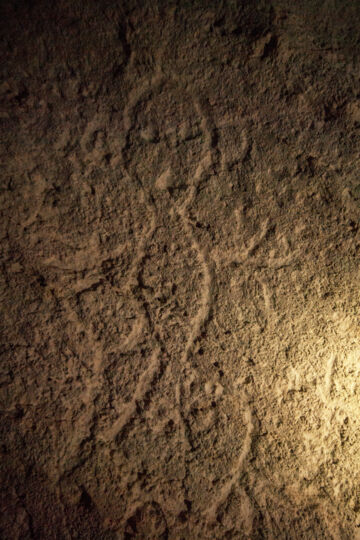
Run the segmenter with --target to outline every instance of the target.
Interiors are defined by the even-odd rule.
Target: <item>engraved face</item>
[[[187,93],[170,82],[166,82],[146,91],[140,98],[130,112],[130,119],[131,125],[128,135],[127,145],[124,152],[125,161],[130,175],[136,177],[146,189],[154,196],[158,196],[160,191],[167,191],[172,196],[177,199],[189,184],[203,155],[204,137],[201,118],[193,101]]]

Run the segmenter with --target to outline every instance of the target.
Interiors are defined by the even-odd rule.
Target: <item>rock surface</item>
[[[57,2],[2,0],[0,9],[1,63],[0,106],[1,363],[0,368],[1,462],[0,535],[4,540],[47,539],[347,539],[360,538],[360,344],[359,305],[360,204],[359,147],[360,107],[360,4],[354,1],[276,0],[211,1],[61,0]]]

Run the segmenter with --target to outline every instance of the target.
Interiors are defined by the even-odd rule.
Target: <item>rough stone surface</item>
[[[359,330],[360,178],[359,136],[360,118],[360,3],[355,1],[176,1],[60,0],[56,2],[1,0],[0,163],[1,362],[0,367],[1,458],[0,535],[4,540],[51,539],[349,539],[360,538],[360,334]]]

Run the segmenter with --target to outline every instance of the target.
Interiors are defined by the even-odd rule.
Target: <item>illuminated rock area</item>
[[[256,539],[360,539],[360,237],[359,228],[360,206],[360,2],[345,0],[144,1],[94,0],[1,0],[1,65],[0,106],[1,362],[0,366],[1,460],[0,537],[5,540]]]

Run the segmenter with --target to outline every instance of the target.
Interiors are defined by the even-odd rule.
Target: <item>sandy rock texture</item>
[[[1,454],[0,537],[5,540],[256,539],[360,539],[360,327],[359,323],[360,187],[360,2],[345,0],[240,0],[236,1],[124,0],[2,0],[0,4],[1,67],[0,98],[0,203],[1,355],[0,372]]]

